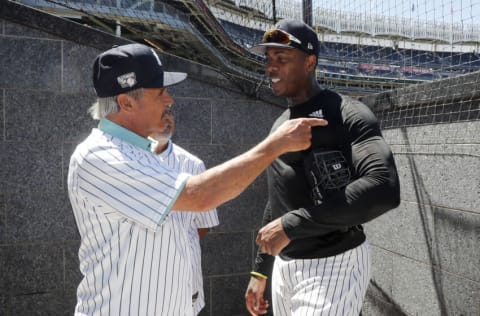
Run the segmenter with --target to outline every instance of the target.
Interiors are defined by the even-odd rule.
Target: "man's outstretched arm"
[[[328,124],[324,119],[303,118],[288,121],[281,125],[275,132],[271,134],[264,140],[249,151],[213,168],[207,170],[199,175],[192,176],[188,179],[184,188],[173,206],[174,210],[197,210],[199,211],[213,209],[223,203],[236,197],[263,172],[270,163],[279,156],[287,152],[303,150],[311,146],[311,128],[315,126],[324,126]]]

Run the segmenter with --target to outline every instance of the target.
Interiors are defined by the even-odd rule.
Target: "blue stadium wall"
[[[84,138],[95,125],[85,111],[95,99],[90,80],[91,62],[97,53],[125,40],[36,11],[3,1],[0,7],[0,315],[71,315],[75,304],[75,293],[80,277],[77,254],[79,237],[66,193],[66,176],[69,157],[76,144]],[[395,102],[401,103],[401,94],[367,98],[365,102],[377,111],[386,127],[384,134],[394,151],[402,182],[402,205],[365,226],[373,249],[374,275],[362,315],[480,315],[480,272],[479,141],[478,102],[470,105],[467,119],[433,122],[419,126],[411,126],[403,121],[389,122],[390,117],[401,117],[401,110],[395,115]],[[213,69],[169,55],[161,55],[166,68],[189,72],[188,82],[170,89],[176,101],[174,109],[178,124],[175,141],[205,160],[207,166],[212,166],[246,150],[266,136],[273,121],[283,108],[260,100],[249,99]],[[254,240],[262,215],[266,194],[266,182],[263,174],[244,194],[219,209],[221,225],[213,230],[202,243],[203,265],[207,303],[202,315],[246,315],[243,298],[255,252]]]

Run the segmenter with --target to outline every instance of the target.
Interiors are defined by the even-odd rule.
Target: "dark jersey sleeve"
[[[351,227],[365,223],[393,208],[397,207],[400,201],[400,193],[398,176],[392,154],[381,133],[376,118],[369,108],[362,103],[351,99],[343,100],[342,109],[347,146],[351,149],[351,162],[355,177],[344,189],[336,193],[320,205],[308,206],[291,211],[282,216],[282,223],[287,235],[292,240],[311,236],[326,234],[340,227]]]

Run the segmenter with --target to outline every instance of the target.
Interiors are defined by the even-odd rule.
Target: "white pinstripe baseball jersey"
[[[178,216],[187,226],[188,233],[192,255],[193,273],[193,292],[196,297],[193,304],[194,315],[197,315],[205,305],[205,298],[203,288],[203,279],[201,265],[201,252],[198,228],[207,228],[217,226],[219,223],[217,211],[214,209],[207,212],[173,212],[170,216]],[[198,174],[204,171],[205,167],[203,161],[177,145],[169,141],[168,147],[159,155],[166,165],[177,172],[185,172],[191,174]]]
[[[149,148],[149,141],[107,120],[102,120],[99,125],[76,149],[71,157],[68,179],[68,192],[81,238],[79,253],[80,267],[83,277],[77,290],[77,303],[74,315],[192,315],[192,272],[191,254],[187,232],[184,228],[184,224],[178,216],[169,216],[171,208],[186,182],[189,174],[176,172],[168,167]]]

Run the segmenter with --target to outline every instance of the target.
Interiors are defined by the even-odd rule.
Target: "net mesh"
[[[480,39],[480,25],[476,23],[480,15],[480,0],[313,0],[167,0],[163,1],[145,0],[16,0],[21,2],[137,41],[143,41],[161,50],[209,65],[233,80],[243,78],[252,84],[242,84],[242,90],[254,95],[266,82],[263,69],[264,58],[250,53],[247,48],[260,42],[265,30],[272,28],[276,21],[285,18],[310,20],[321,41],[317,76],[322,85],[353,96],[368,99],[371,94],[385,92],[369,101],[378,104],[383,102],[377,113],[381,118],[382,128],[474,120],[479,119],[478,92],[480,61],[479,49]]]

